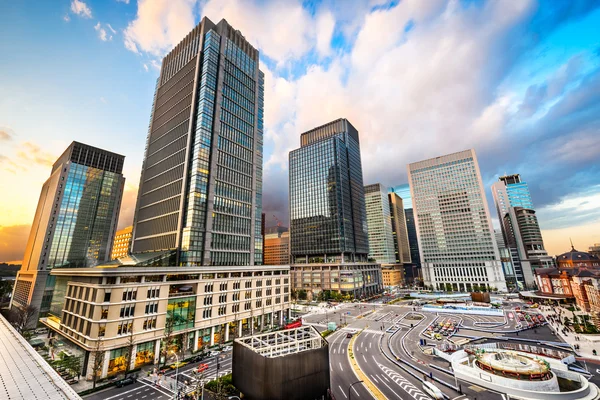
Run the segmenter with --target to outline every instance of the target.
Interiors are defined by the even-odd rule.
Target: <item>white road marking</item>
[[[339,366],[342,372],[343,372],[343,368],[341,362],[339,362]]]
[[[367,362],[367,361],[364,355],[363,354],[363,358],[365,362],[366,364]]]
[[[372,378],[374,382],[379,383],[377,379],[372,375],[371,374],[371,378]]]
[[[347,397],[347,395],[346,395],[344,390],[342,389],[340,385],[338,385],[338,386],[340,390],[344,396],[346,399]]]
[[[333,354],[336,354],[336,349],[333,349]]]
[[[371,348],[372,342],[369,343],[369,348]]]
[[[358,397],[360,397],[360,395],[354,386],[352,388]]]

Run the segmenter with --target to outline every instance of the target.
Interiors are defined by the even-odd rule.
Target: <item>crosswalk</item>
[[[395,324],[404,318],[404,314],[397,314],[394,312],[385,312],[379,311],[368,315],[364,317],[364,319],[384,323],[390,323]]]
[[[383,365],[378,363],[378,367],[391,379],[403,389],[407,393],[415,400],[430,400],[430,398],[419,389],[399,374],[391,369]]]

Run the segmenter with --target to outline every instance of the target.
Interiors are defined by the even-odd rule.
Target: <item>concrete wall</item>
[[[330,386],[329,357],[329,352],[327,344],[321,348],[279,357],[269,358],[263,356],[237,342],[234,342],[232,371],[233,375],[233,384],[244,394],[244,398],[251,399],[277,400],[281,399],[294,400],[307,400],[320,399],[327,394],[327,390]]]

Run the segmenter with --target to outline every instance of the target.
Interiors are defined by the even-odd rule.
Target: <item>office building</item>
[[[414,209],[414,217],[419,241],[424,283],[438,290],[471,291],[475,285],[491,290],[506,291],[507,289],[492,226],[475,151],[472,149],[409,164],[408,173]]]
[[[26,248],[22,265],[16,280],[11,306],[24,307],[30,305],[36,307],[43,316],[49,309],[54,289],[54,278],[48,274],[55,268],[77,268],[90,267],[109,260],[117,223],[125,179],[122,174],[124,156],[77,142],[73,142],[57,160],[53,165],[50,176],[43,185]]]
[[[387,193],[387,189],[380,184],[373,184],[365,186],[365,199],[369,244],[369,257],[378,263],[383,264],[392,264],[396,263],[396,257],[394,229],[392,225],[392,220],[390,204]]]
[[[216,25],[205,17],[163,60],[154,98],[134,221],[131,254],[93,268],[53,270],[58,296],[54,296],[48,318],[42,320],[53,332],[67,338],[74,351],[82,352],[85,361],[81,375],[89,379],[98,345],[105,354],[100,377],[113,376],[131,367],[157,363],[161,356],[172,362],[195,350],[282,325],[288,319],[290,285],[289,266],[263,266],[262,169],[263,102],[264,78],[259,69],[259,53],[245,40],[242,34],[223,19]],[[127,358],[132,341],[135,350],[133,357]]]
[[[515,267],[512,254],[509,248],[505,245],[502,233],[501,231],[494,231],[495,236],[499,252],[501,262],[508,291],[511,292],[515,292],[523,289],[518,287],[518,283],[516,277]]]
[[[395,262],[402,264],[410,264],[412,263],[406,219],[404,206],[403,205],[403,199],[395,193],[388,193],[387,195],[389,200],[390,212],[392,224],[392,232],[394,240]]]
[[[405,272],[402,265],[396,264],[388,264],[386,265],[382,265],[382,274],[383,284],[386,289],[391,289],[397,287],[403,286],[405,282],[404,278]]]
[[[512,254],[514,261],[520,263],[516,267],[516,276],[520,286],[527,288],[535,288],[535,281],[532,269],[550,267],[553,263],[545,250],[529,189],[527,183],[522,180],[519,174],[502,176],[491,187],[493,197],[501,227],[504,240]]]
[[[278,226],[276,227],[266,228],[266,232],[264,236],[265,243],[264,248],[264,265],[288,265],[290,260],[289,237],[289,233],[288,228]]]
[[[600,243],[596,243],[592,246],[589,246],[589,253],[598,257],[600,257]]]
[[[307,290],[311,295],[322,290],[334,290],[356,297],[368,296],[382,290],[381,269],[378,264],[368,262],[369,244],[358,131],[345,119],[339,119],[301,134],[301,147],[290,152],[289,158],[290,212],[291,224],[290,228],[293,288]]]
[[[410,264],[404,263],[404,278],[408,284],[422,285],[421,263],[420,259],[418,239],[414,222],[414,215],[409,183],[390,188],[390,194],[394,193],[402,199],[402,203],[404,210],[404,214],[407,232],[410,257]]]
[[[129,226],[116,232],[115,236],[111,255],[111,259],[115,259],[127,256],[131,245],[132,237],[132,232],[133,226]]]
[[[259,69],[259,53],[238,31],[222,19],[217,25],[205,18],[164,58],[155,93],[140,182],[133,232],[132,253],[178,249],[177,264],[194,266],[261,265],[263,256],[261,228],[262,200],[262,174],[264,75]]]

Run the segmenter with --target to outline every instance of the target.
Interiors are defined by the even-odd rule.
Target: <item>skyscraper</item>
[[[473,290],[473,286],[492,288],[503,291],[507,289],[486,201],[475,151],[472,149],[410,164],[408,168],[409,179],[415,214],[415,222],[419,239],[421,257],[425,284],[438,289],[448,289],[464,291]]]
[[[369,257],[382,264],[392,264],[396,263],[395,239],[389,200],[387,193],[387,189],[380,184],[372,184],[365,186],[365,200],[368,229],[369,247]]]
[[[493,184],[491,188],[494,201],[498,215],[504,241],[515,259],[515,272],[517,280],[522,287],[531,288],[536,285],[532,268],[548,267],[553,265],[552,259],[545,250],[533,204],[527,183],[522,181],[519,174],[501,176],[498,181]]]
[[[339,119],[301,134],[301,147],[290,152],[289,158],[290,212],[291,225],[290,229],[293,282],[295,288],[312,291],[333,290],[349,293],[355,296],[367,295],[381,290],[381,270],[378,265],[367,262],[369,250],[366,212],[358,132],[347,119]]]
[[[74,268],[91,267],[110,259],[113,240],[115,234],[125,179],[122,174],[124,156],[77,142],[73,142],[57,160],[53,165],[50,177],[43,185],[23,260],[17,279],[12,300],[12,306],[25,307],[32,304],[42,313],[46,313],[49,309],[54,289],[54,277],[49,275],[51,270],[57,268]]]
[[[394,238],[395,258],[395,263],[406,264],[410,264],[412,263],[406,218],[405,211],[403,204],[403,199],[395,193],[389,193],[387,194],[389,201],[390,211],[392,223],[392,233]]]
[[[261,232],[264,75],[259,69],[259,53],[240,33],[223,20],[216,24],[205,18],[164,58],[156,88],[141,177],[134,223],[132,253],[178,249],[178,265],[262,265],[262,237]]]
[[[390,195],[394,194],[400,197],[402,201],[402,205],[404,209],[404,214],[408,239],[408,243],[410,256],[410,264],[404,263],[405,278],[407,282],[421,282],[422,275],[421,270],[421,264],[418,239],[413,214],[414,216],[412,199],[409,184],[403,184],[390,188]]]
[[[129,226],[116,232],[113,243],[113,246],[111,255],[111,259],[115,259],[127,256],[130,250],[132,237],[132,226]]]

